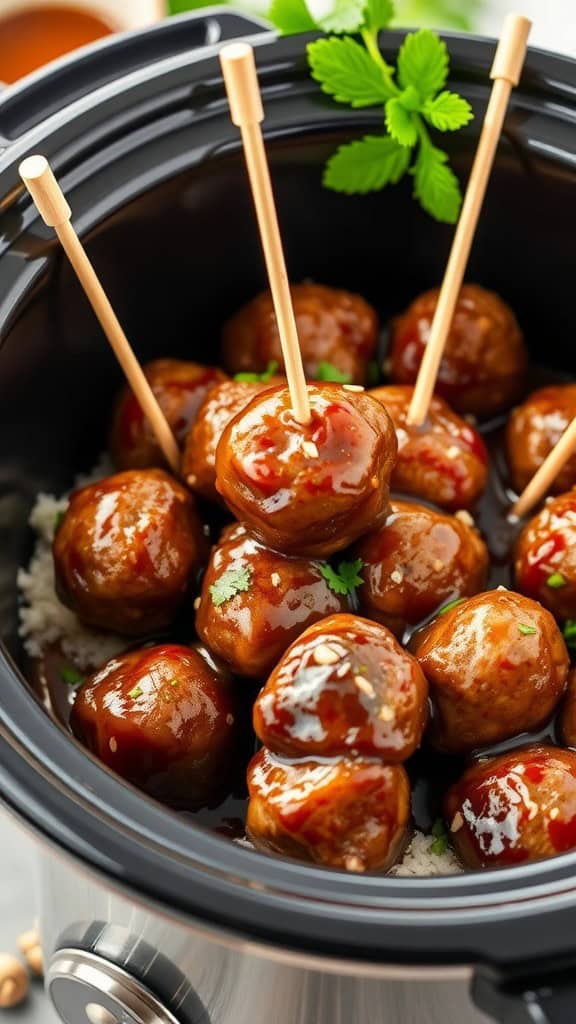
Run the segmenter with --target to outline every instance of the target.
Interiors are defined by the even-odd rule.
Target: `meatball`
[[[488,417],[509,407],[522,393],[525,383],[527,356],[522,333],[511,309],[499,296],[476,285],[469,284],[462,287],[447,340],[436,384],[436,390],[459,412]],[[429,335],[440,289],[434,289],[421,295],[391,324],[390,373],[393,381],[402,384],[414,384]]]
[[[515,548],[515,574],[518,587],[522,592],[539,601],[559,618],[576,618],[576,488],[568,493],[552,499],[526,525],[521,532]]]
[[[192,807],[210,800],[224,784],[234,748],[235,711],[229,684],[197,651],[184,646],[167,644],[134,651],[112,659],[84,683],[78,691],[71,715],[71,726],[76,737],[106,765],[143,790],[174,806]]]
[[[56,587],[59,599],[89,625],[129,635],[142,635],[169,625],[188,592],[190,585],[206,554],[206,542],[193,499],[186,489],[161,469],[125,471],[73,492],[67,511],[54,537],[53,550]]]
[[[247,820],[247,834],[256,846],[304,860],[357,872],[389,869],[400,857],[408,837],[407,828],[410,812],[410,788],[405,770],[399,765],[392,766],[364,759],[340,759],[326,763],[307,760],[293,763],[279,759],[265,749],[254,756],[248,770],[249,801]]]
[[[362,578],[365,584],[358,590],[361,613],[378,621],[401,637],[407,626],[419,624],[449,600],[474,594],[482,590],[486,584],[488,569],[488,551],[477,530],[457,518],[439,513],[423,505],[396,500],[392,502],[390,514],[383,527],[364,537],[354,548],[352,557],[363,560]]]
[[[387,413],[379,403],[362,392],[351,391],[334,383],[308,387],[311,410],[311,422],[304,426],[294,419],[288,388],[278,387],[257,396],[227,426],[216,450],[217,488],[238,520],[246,523],[258,539],[276,550],[311,557],[325,557],[347,546],[359,536],[382,523],[388,510],[389,482],[397,451],[394,427]]]
[[[216,449],[224,428],[248,403],[256,395],[274,385],[272,381],[266,383],[226,380],[210,389],[199,409],[191,429],[186,437],[181,470],[183,478],[192,490],[208,500],[215,501],[221,500],[216,489]]]
[[[289,646],[307,627],[325,616],[348,610],[348,601],[332,590],[322,572],[323,566],[321,562],[284,556],[261,545],[239,524],[226,528],[218,546],[213,549],[203,581],[202,592],[196,620],[197,633],[210,649],[227,663],[234,674],[259,679],[265,679]],[[227,581],[235,578],[242,584],[233,592],[226,588]]]
[[[411,756],[419,745],[427,719],[427,682],[415,659],[399,645],[391,633],[384,626],[350,614],[340,614],[325,619],[307,629],[290,647],[260,693],[254,706],[254,728],[261,742],[273,752],[289,756],[329,757],[342,755],[376,757],[391,763],[402,762]]]
[[[440,614],[416,641],[414,653],[429,683],[434,713],[429,738],[436,748],[453,753],[463,752],[499,742],[517,734],[537,729],[549,719],[564,692],[568,670],[568,657],[563,638],[552,616],[538,604],[518,594],[501,589],[477,595]]]
[[[545,858],[576,848],[576,754],[556,747],[541,746],[525,750],[517,750],[497,757],[482,759],[467,770],[463,776],[448,792],[445,799],[445,813],[456,849],[465,865],[475,868],[502,867]]]
[[[576,384],[566,384],[543,388],[531,394],[524,403],[512,411],[508,422],[506,437],[507,455],[512,483],[518,494],[522,492],[558,441],[576,414]],[[576,484],[576,452],[565,464],[558,474],[551,489],[555,495],[568,490]]]
[[[182,445],[201,404],[210,389],[227,377],[220,369],[174,359],[165,358],[153,361],[144,367],[145,374],[178,443]],[[165,460],[152,429],[133,392],[126,386],[119,395],[114,410],[111,432],[110,447],[113,460],[118,469],[140,468],[164,466]]]
[[[426,423],[420,427],[409,426],[407,419],[413,388],[402,386],[383,386],[368,392],[385,406],[394,423],[398,442],[398,457],[392,476],[392,485],[394,489],[432,502],[449,512],[473,507],[486,486],[488,471],[488,455],[482,438],[472,426],[455,414],[443,400],[435,396],[432,401]]]
[[[291,287],[295,317],[305,371],[308,378],[317,379],[323,369],[321,363],[326,363],[348,378],[348,383],[365,384],[369,361],[374,357],[379,326],[376,312],[362,297],[348,292],[310,283],[302,283]],[[261,294],[241,309],[225,326],[223,334],[223,362],[229,372],[250,371],[263,372],[272,360],[284,366],[279,335],[271,295],[267,292]]]
[[[559,725],[561,733],[565,743],[569,746],[576,748],[576,668],[572,668],[569,674],[567,688],[565,698],[562,705]]]

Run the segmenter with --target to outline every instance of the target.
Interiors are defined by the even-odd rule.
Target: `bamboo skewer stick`
[[[496,51],[490,75],[494,82],[468,184],[428,339],[419,371],[408,415],[408,423],[420,426],[426,418],[433,393],[439,367],[461,287],[503,124],[512,88],[518,84],[525,57],[531,20],[516,14],[508,14]]]
[[[278,327],[293,411],[296,419],[303,424],[310,422],[310,407],[290,289],[268,165],[261,128],[264,115],[252,47],[245,43],[231,43],[220,50],[220,60],[233,123],[240,128],[243,146]]]
[[[522,493],[511,508],[509,515],[509,519],[518,519],[522,518],[545,497],[555,479],[567,461],[576,452],[576,416],[568,426],[555,446],[550,452]]]
[[[46,225],[54,229],[105,334],[145,415],[148,419],[163,453],[173,471],[179,473],[180,453],[175,437],[165,417],[108,299],[82,244],[71,223],[71,210],[44,156],[34,155],[24,160],[19,167],[20,175]]]

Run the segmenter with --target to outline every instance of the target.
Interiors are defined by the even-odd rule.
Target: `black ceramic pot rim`
[[[0,793],[9,807],[39,835],[113,882],[159,904],[169,913],[191,917],[261,942],[343,958],[379,962],[425,963],[485,960],[508,962],[558,955],[571,950],[576,900],[576,853],[508,870],[440,878],[411,879],[352,875],[256,854],[182,820],[117,779],[49,719],[28,688],[17,668],[6,654],[0,661]],[[24,155],[39,146],[81,184],[81,162],[89,163],[99,142],[114,130],[107,121],[110,104],[117,103],[119,114],[163,86],[174,90],[185,80],[187,89],[201,82],[210,92],[210,102],[224,123],[225,105],[222,84],[213,49],[209,57],[177,58],[129,75],[124,84],[116,81],[75,102],[73,107],[32,128],[0,154],[0,205],[11,214],[3,241],[8,247],[35,221],[34,212],[18,190],[17,164]],[[576,79],[576,62],[535,51],[529,58],[524,85],[515,96],[515,103],[535,104],[551,116],[575,120],[570,101]],[[289,39],[260,49],[259,62],[271,99],[292,88],[315,90],[304,69],[302,39]],[[454,37],[450,41],[455,81],[468,78],[483,98],[493,50],[492,42]],[[0,297],[0,333],[4,331],[46,268],[46,259],[37,259],[17,275],[7,300]],[[79,210],[83,230],[104,218],[120,202],[151,186],[153,177],[135,183],[132,195],[112,196],[107,209]],[[333,126],[351,113],[335,109],[325,98],[319,96],[317,123]],[[378,114],[353,112],[356,126],[374,122]],[[401,36],[391,33],[384,49],[396,50]],[[226,116],[225,146],[235,139]],[[103,56],[107,46],[121,45],[118,41],[97,46]],[[161,99],[148,117],[158,117]],[[295,133],[298,127],[287,125],[284,132]],[[158,180],[170,171],[158,169]]]

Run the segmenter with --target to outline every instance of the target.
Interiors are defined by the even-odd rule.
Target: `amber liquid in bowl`
[[[67,53],[112,33],[113,28],[99,17],[77,8],[54,5],[50,6],[34,6],[2,16],[0,10],[0,81],[9,84],[49,62]]]

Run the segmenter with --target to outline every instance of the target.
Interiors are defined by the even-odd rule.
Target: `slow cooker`
[[[215,8],[95,45],[23,81],[0,99],[0,673],[0,791],[5,804],[37,837],[43,940],[49,993],[65,1024],[383,1024],[477,1024],[488,1016],[508,1024],[565,1024],[576,1016],[576,853],[504,871],[421,879],[350,875],[257,854],[184,820],[139,793],[101,766],[48,716],[24,678],[17,632],[17,569],[30,557],[29,509],[38,490],[65,491],[77,470],[93,464],[103,443],[112,395],[120,382],[119,371],[51,232],[43,226],[18,180],[18,163],[33,151],[47,154],[72,205],[76,225],[142,361],[163,354],[217,361],[221,321],[264,285],[264,272],[237,132],[231,124],[216,54],[220,40],[242,35],[254,41],[266,112],[265,128],[290,274],[360,291],[387,317],[442,276],[452,231],[428,218],[412,199],[408,183],[367,197],[341,197],[322,189],[320,167],[339,142],[380,127],[381,111],[340,108],[322,94],[307,72],[304,37],[279,39],[260,21]],[[467,276],[503,294],[521,317],[532,353],[546,364],[574,371],[572,315],[576,226],[576,62],[532,49],[512,100]],[[472,102],[477,118],[450,143],[452,161],[463,180],[469,169],[488,93],[493,41],[449,35],[453,85]],[[383,37],[384,54],[397,52],[402,35],[392,32]]]

